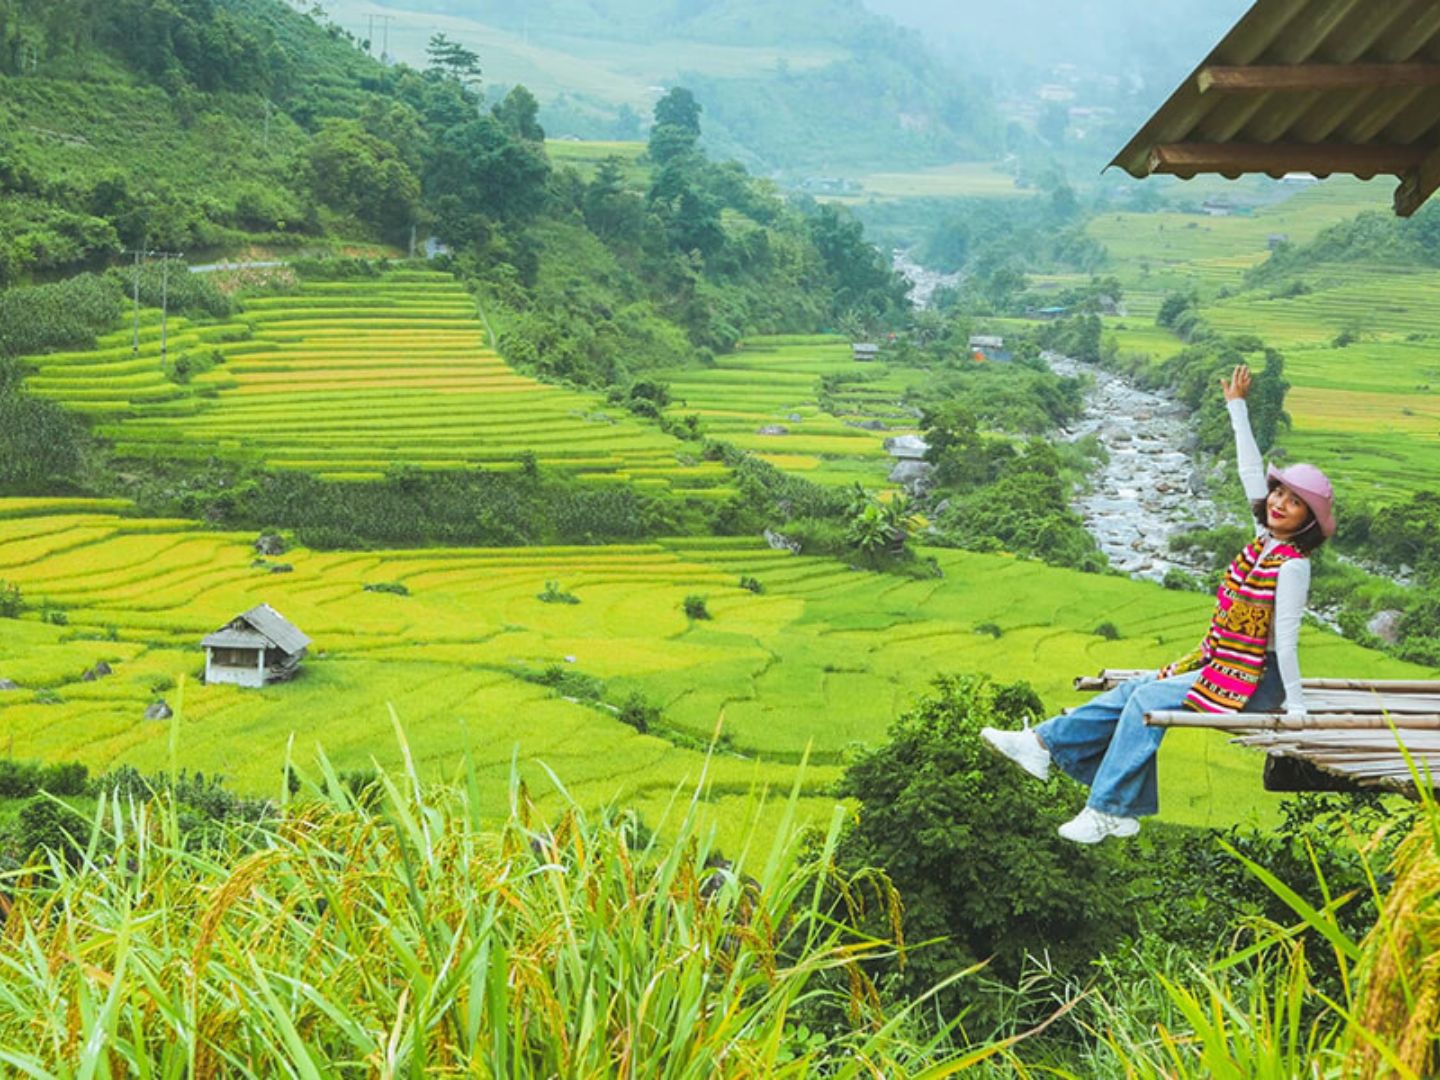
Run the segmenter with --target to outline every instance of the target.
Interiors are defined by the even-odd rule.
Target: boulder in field
[[[12,680],[8,679],[0,679],[0,692],[19,690],[20,686]]]
[[[933,467],[928,461],[906,459],[898,461],[888,476],[888,482],[902,485],[913,493],[918,493],[927,486]]]
[[[159,700],[150,705],[145,711],[144,716],[145,720],[163,720],[173,718],[173,711],[164,700]]]
[[[1376,613],[1367,623],[1366,627],[1367,631],[1386,643],[1392,645],[1398,642],[1400,634],[1400,628],[1404,613],[1394,609],[1387,609]]]
[[[262,556],[277,556],[284,553],[288,549],[288,545],[284,538],[278,534],[268,533],[260,536],[255,540],[253,546],[256,552]]]
[[[769,547],[776,550],[787,550],[794,554],[799,554],[802,546],[800,542],[789,538],[780,533],[767,528],[763,531],[763,536]]]
[[[789,429],[783,425],[775,424],[761,426],[757,431],[757,435],[768,436],[783,436],[789,434]]]
[[[94,682],[113,673],[109,664],[102,659],[82,675],[82,681],[87,682]]]

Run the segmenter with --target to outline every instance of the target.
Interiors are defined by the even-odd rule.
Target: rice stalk
[[[887,1014],[861,961],[901,948],[858,931],[863,898],[878,895],[898,920],[897,900],[873,879],[839,879],[831,861],[842,815],[813,846],[791,832],[734,867],[715,860],[714,837],[699,826],[703,787],[671,802],[678,819],[636,846],[629,816],[606,808],[592,813],[569,800],[545,825],[516,774],[508,816],[487,820],[473,803],[474,783],[426,788],[413,771],[380,778],[385,802],[369,810],[350,796],[322,756],[320,785],[303,789],[282,817],[264,826],[234,827],[209,851],[188,848],[174,800],[162,791],[149,802],[103,796],[81,858],[52,857],[4,880],[13,902],[0,939],[0,1062],[19,1075],[204,1077],[655,1077],[664,1080],[769,1076],[941,1077],[1002,1053],[1010,1042],[951,1050],[940,1037],[920,1044],[907,1036],[917,1003]],[[796,1010],[822,996],[842,995],[855,1027],[791,1056],[784,1033]],[[837,910],[821,907],[835,893],[848,898]]]

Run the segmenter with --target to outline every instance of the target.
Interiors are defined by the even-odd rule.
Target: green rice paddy
[[[387,705],[394,705],[425,775],[449,775],[469,746],[496,812],[503,807],[512,754],[542,790],[540,761],[556,770],[577,797],[591,806],[617,798],[655,815],[678,784],[701,776],[704,746],[718,729],[725,738],[709,769],[714,820],[737,837],[755,792],[801,784],[807,818],[822,821],[835,805],[826,792],[851,747],[883,741],[887,727],[942,672],[983,672],[1032,681],[1051,709],[1076,702],[1069,678],[1104,667],[1158,664],[1187,649],[1206,619],[1207,599],[1119,578],[1079,575],[1004,556],[934,551],[945,577],[918,581],[854,571],[835,561],[776,552],[751,539],[692,539],[596,548],[458,549],[347,553],[287,552],[292,571],[278,575],[254,559],[249,536],[209,532],[190,522],[128,518],[88,501],[0,500],[0,579],[18,584],[32,607],[20,620],[0,620],[0,674],[22,688],[0,694],[0,738],[11,756],[160,769],[168,764],[170,725],[142,719],[157,696],[178,706],[184,678],[179,764],[225,775],[243,791],[276,791],[288,745],[303,763],[319,744],[341,769],[399,762]],[[1161,752],[1168,819],[1223,823],[1269,813],[1274,802],[1259,789],[1260,759],[1209,733],[1176,733]],[[297,680],[258,691],[200,683],[202,636],[260,601],[270,603],[315,640]],[[552,667],[604,680],[610,705],[637,691],[663,709],[665,730],[642,736],[603,706],[565,698],[522,676]],[[1310,669],[1340,675],[1400,675],[1418,670],[1309,629],[1302,653]],[[712,620],[690,621],[682,603],[691,594],[705,595]],[[581,603],[551,605],[536,598],[552,580]],[[1112,642],[1091,632],[1103,620],[1119,626],[1124,638]],[[90,683],[80,676],[103,659],[115,673]],[[409,596],[364,591],[377,582],[404,584]],[[42,621],[42,610],[64,611],[64,626]],[[762,595],[739,587],[741,575],[760,580]]]
[[[139,354],[133,352],[129,329],[103,338],[95,349],[32,358],[31,390],[96,417],[100,430],[122,451],[139,455],[229,455],[337,479],[369,479],[400,463],[426,468],[513,468],[522,452],[534,453],[538,462],[597,479],[631,481],[710,498],[724,496],[728,472],[714,463],[695,462],[681,442],[606,406],[599,397],[546,385],[515,371],[493,351],[472,297],[449,274],[403,269],[372,280],[304,283],[297,295],[251,299],[234,322],[202,327],[171,319],[168,358],[162,358],[157,313],[141,327]],[[174,377],[181,356],[216,364],[183,384]]]
[[[915,414],[901,403],[908,387],[926,375],[921,369],[892,367],[881,361],[854,361],[849,341],[833,336],[750,338],[738,352],[717,358],[713,366],[662,371],[655,376],[671,386],[670,416],[698,415],[706,433],[816,482],[843,484],[860,482],[869,487],[882,486],[894,461],[884,448],[885,439],[917,431]]]
[[[1285,355],[1293,429],[1280,442],[1292,459],[1312,460],[1326,468],[1346,492],[1392,498],[1440,486],[1440,328],[1440,271],[1402,266],[1314,263],[1300,274],[1301,290],[1246,289],[1245,272],[1267,259],[1271,237],[1282,236],[1299,245],[1310,241],[1324,228],[1364,210],[1388,211],[1386,192],[1377,184],[1333,179],[1306,189],[1285,201],[1232,217],[1209,217],[1179,213],[1103,215],[1092,222],[1088,231],[1109,248],[1113,269],[1126,287],[1128,316],[1108,321],[1123,353],[1146,354],[1158,361],[1180,350],[1184,345],[1152,322],[1167,291],[1197,292],[1205,319],[1222,332],[1255,335]]]

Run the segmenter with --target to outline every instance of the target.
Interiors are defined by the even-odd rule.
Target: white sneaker
[[[1051,760],[1050,753],[1033,730],[1027,727],[1019,731],[1005,731],[990,727],[983,727],[980,733],[983,740],[1004,756],[1015,762],[1032,775],[1042,780],[1048,779]]]
[[[1109,814],[1087,806],[1074,818],[1058,827],[1059,836],[1081,844],[1095,844],[1109,836],[1126,837],[1135,835],[1140,830],[1140,821],[1135,818]]]

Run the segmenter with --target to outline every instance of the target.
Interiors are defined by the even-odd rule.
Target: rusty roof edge
[[[1231,65],[1247,63],[1264,50],[1278,33],[1311,0],[1258,0],[1199,63],[1101,172],[1117,166],[1136,179],[1150,176],[1149,156],[1154,145],[1174,137],[1166,130],[1172,119],[1170,113],[1189,100],[1192,104],[1200,98],[1196,83],[1199,74],[1206,66],[1222,61]],[[1260,46],[1247,53],[1243,43],[1261,41]]]

